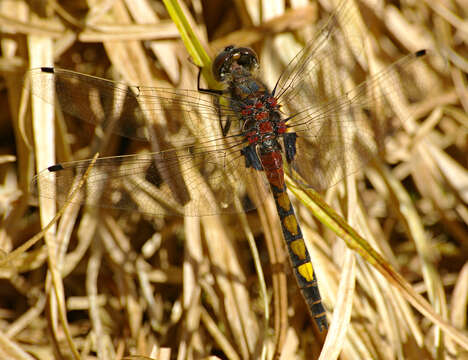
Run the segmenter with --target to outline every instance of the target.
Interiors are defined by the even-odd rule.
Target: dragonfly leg
[[[201,92],[202,93],[213,95],[223,95],[225,92],[222,90],[213,89],[209,89],[201,88],[200,86],[200,82],[202,71],[202,67],[198,67],[199,69],[198,75],[197,78],[197,91]]]

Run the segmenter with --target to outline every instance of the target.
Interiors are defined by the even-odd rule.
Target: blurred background
[[[303,359],[318,358],[326,337],[318,331],[309,316],[290,269],[274,205],[269,197],[251,213],[204,217],[156,216],[112,209],[68,207],[49,235],[26,249],[18,249],[48,224],[56,212],[55,202],[30,195],[30,183],[36,173],[57,162],[88,159],[96,153],[96,139],[102,136],[96,126],[72,119],[40,101],[33,111],[24,76],[29,68],[54,66],[129,84],[196,90],[198,71],[162,1],[153,0],[77,1],[38,1],[0,0],[0,107],[0,239],[1,259],[18,248],[14,258],[3,262],[0,269],[0,358],[24,359],[79,358],[119,359],[133,354],[158,359],[256,359],[260,358]],[[410,304],[400,288],[393,287],[366,259],[349,250],[344,241],[313,217],[309,209],[298,199],[293,199],[319,282],[329,321],[334,311],[340,314],[332,347],[326,347],[328,358],[357,359],[404,359],[467,358],[468,250],[468,116],[468,92],[466,87],[468,68],[468,2],[464,0],[415,1],[349,0],[339,31],[329,52],[347,64],[347,77],[357,84],[411,52],[428,49],[429,55],[416,64],[411,74],[417,80],[401,79],[402,99],[400,118],[404,123],[391,139],[385,139],[388,148],[380,163],[373,162],[353,176],[357,193],[351,194],[345,181],[322,193],[324,200],[350,223],[410,285],[413,293],[425,297],[434,312],[454,327],[442,329]],[[258,53],[264,80],[272,88],[289,61],[320,31],[335,9],[340,9],[340,1],[273,0],[246,1],[188,0],[180,3],[190,25],[211,58],[227,45],[250,46]],[[114,138],[99,148],[101,155],[125,155],[148,150],[148,144]],[[183,121],[168,125],[169,142],[177,144],[179,133],[186,130]],[[256,244],[265,281],[258,277],[249,239]],[[464,337],[454,329],[465,330]]]

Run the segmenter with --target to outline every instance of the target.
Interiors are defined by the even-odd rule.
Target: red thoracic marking
[[[268,112],[264,111],[260,112],[255,115],[255,118],[258,122],[259,121],[266,119],[268,116]]]
[[[266,100],[266,101],[271,109],[272,108],[273,108],[277,106],[277,102],[276,98],[272,97],[268,97]]]
[[[252,105],[246,105],[244,109],[241,112],[241,114],[245,116],[250,115],[252,114],[253,110],[252,111],[253,107]]]
[[[287,128],[284,122],[282,121],[278,123],[277,128],[277,132],[278,134],[282,134],[286,132],[287,130]]]
[[[250,144],[257,143],[259,139],[257,135],[255,130],[251,131],[246,134],[247,139]]]
[[[273,127],[271,122],[269,121],[265,122],[263,122],[259,124],[259,127],[260,133],[269,133],[273,132]]]

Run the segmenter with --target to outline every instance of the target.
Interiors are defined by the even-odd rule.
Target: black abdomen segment
[[[304,241],[303,236],[285,186],[281,189],[276,188],[273,184],[271,187],[280,219],[283,233],[288,249],[290,259],[298,285],[312,315],[320,331],[328,329],[328,324],[324,307],[321,298],[316,277],[311,262],[309,254]]]

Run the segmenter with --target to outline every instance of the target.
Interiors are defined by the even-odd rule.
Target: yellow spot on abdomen
[[[287,215],[282,221],[285,227],[288,231],[290,233],[294,236],[296,236],[298,233],[298,226],[297,221],[294,215]]]
[[[288,212],[290,209],[291,205],[290,200],[286,192],[282,192],[277,198],[277,201],[279,205],[284,211]]]
[[[312,266],[311,263],[305,263],[307,264],[300,265],[297,269],[299,273],[307,282],[311,282],[313,281],[314,271]]]
[[[301,260],[307,259],[306,258],[306,251],[305,244],[303,239],[297,239],[299,240],[292,241],[289,245],[294,254]]]

